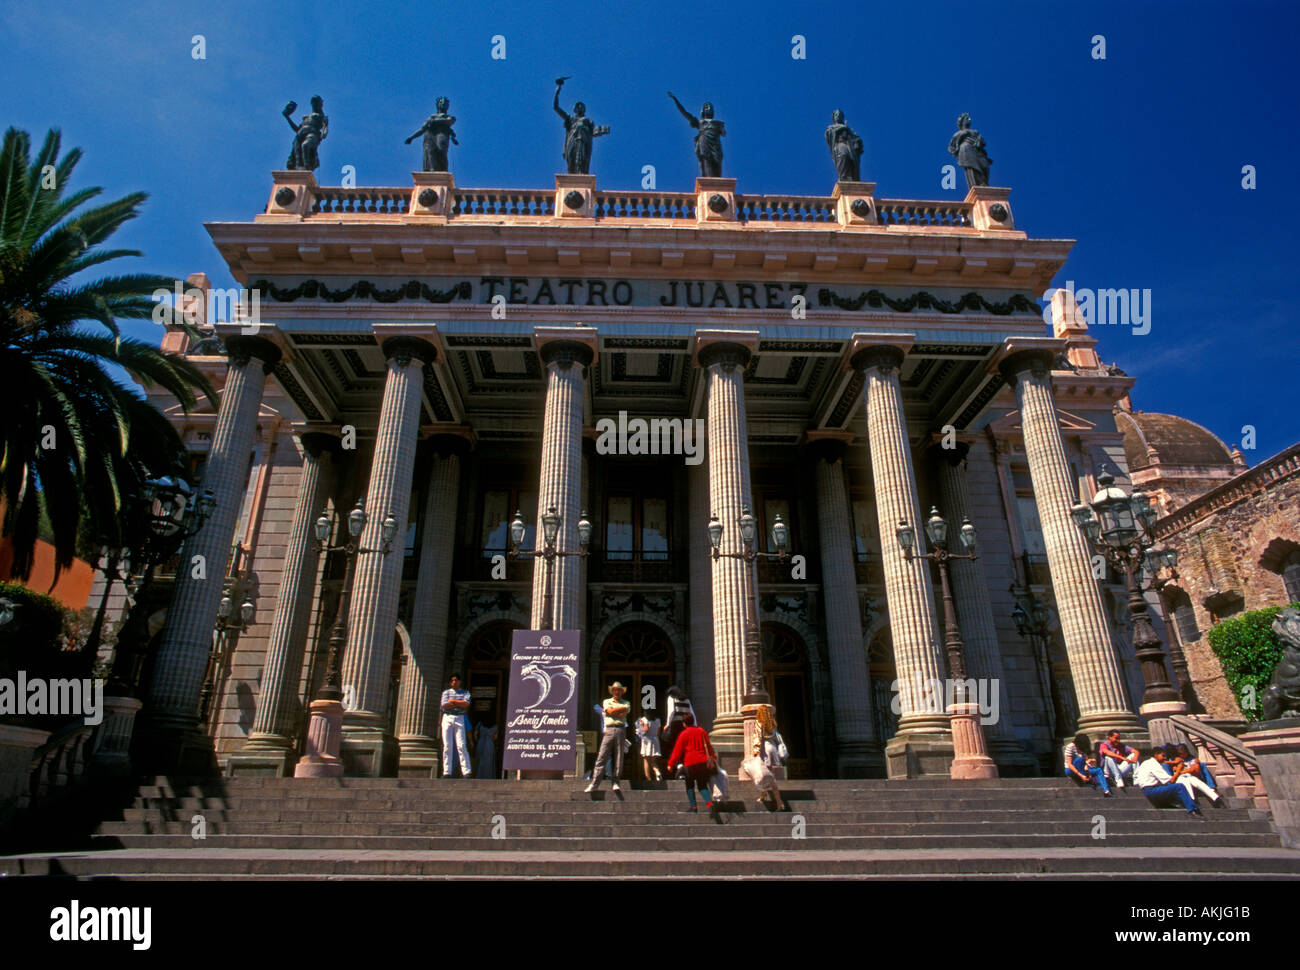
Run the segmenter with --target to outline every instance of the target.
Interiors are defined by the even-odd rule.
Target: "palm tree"
[[[173,278],[143,273],[83,280],[86,270],[122,257],[143,255],[135,250],[104,248],[103,243],[123,224],[136,216],[147,194],[137,192],[96,207],[82,208],[103,191],[95,186],[64,194],[82,151],[74,148],[59,158],[60,133],[52,129],[33,160],[28,133],[9,128],[0,149],[0,401],[0,501],[4,508],[0,530],[13,539],[15,575],[29,576],[43,518],[52,532],[57,571],[72,563],[80,535],[123,546],[127,500],[147,477],[166,473],[185,458],[185,450],[173,426],[136,389],[113,372],[120,367],[146,388],[157,386],[167,391],[187,410],[196,404],[196,388],[216,405],[216,393],[200,372],[182,357],[120,334],[116,319],[152,319],[160,308],[152,294],[174,286]]]

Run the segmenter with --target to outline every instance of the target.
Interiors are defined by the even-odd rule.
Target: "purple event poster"
[[[512,637],[509,688],[506,710],[506,730],[502,762],[504,770],[572,770],[575,764],[580,630],[514,630]]]

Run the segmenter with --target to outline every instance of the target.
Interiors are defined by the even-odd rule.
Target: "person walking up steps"
[[[688,711],[683,714],[683,728],[677,737],[668,760],[668,766],[670,770],[681,764],[685,766],[689,812],[698,812],[695,788],[697,787],[706,794],[706,806],[712,814],[716,815],[717,809],[709,791],[709,783],[718,766],[717,755],[706,732],[695,724],[694,714]]]

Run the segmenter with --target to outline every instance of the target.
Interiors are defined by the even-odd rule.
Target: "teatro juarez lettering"
[[[534,278],[483,276],[480,281],[478,302],[491,303],[499,297],[507,304],[584,306],[645,306],[753,309],[787,309],[796,295],[807,299],[808,283],[665,280],[648,280],[561,278]]]

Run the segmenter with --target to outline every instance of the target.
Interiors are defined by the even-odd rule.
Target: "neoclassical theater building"
[[[1003,775],[1054,771],[1060,738],[1080,729],[1142,735],[1143,678],[1131,646],[1122,583],[1110,572],[1099,578],[1070,506],[1093,495],[1102,461],[1130,488],[1117,406],[1126,408],[1133,379],[1101,361],[1070,293],[1058,292],[1046,321],[1040,297],[1063,266],[1073,242],[1031,237],[1018,226],[1007,188],[974,186],[962,202],[877,198],[873,183],[839,182],[828,197],[743,195],[734,179],[700,179],[692,192],[604,191],[592,176],[558,175],[553,189],[463,190],[448,173],[419,174],[399,188],[322,188],[308,172],[276,172],[264,213],[206,227],[232,275],[260,301],[235,323],[207,324],[204,299],[192,295],[204,340],[173,330],[164,344],[199,363],[222,390],[219,410],[184,413],[165,400],[217,510],[165,571],[142,713],[152,730],[209,735],[224,772],[292,774],[306,728],[305,710],[322,681],[346,557],[319,551],[314,523],[328,509],[336,545],[347,540],[342,521],[360,498],[369,516],[360,544],[376,549],[385,515],[399,523],[390,553],[359,555],[347,624],[342,752],[348,775],[437,774],[439,695],[451,671],[468,681],[475,719],[503,720],[511,631],[542,626],[549,600],[555,627],[581,631],[580,712],[586,730],[610,680],[621,679],[635,701],[682,685],[726,753],[741,748],[745,621],[760,625],[763,673],[797,777],[944,775],[953,755],[949,719],[926,686],[946,679],[943,609],[930,563],[903,557],[895,533],[901,519],[920,529],[933,505],[956,527],[967,516],[979,532],[978,560],[952,565],[953,592],[970,675],[991,688],[986,739]],[[758,521],[758,551],[773,552],[772,523],[788,523],[790,561],[711,557],[709,516],[723,523],[722,553],[741,550],[737,521],[746,507]],[[541,546],[539,516],[553,506],[560,517],[557,549],[575,554],[583,511],[592,525],[586,557],[510,558],[510,523],[520,511],[528,550]],[[1052,609],[1045,637],[1020,635],[1012,611],[1029,594]],[[188,568],[197,555],[209,564],[205,578]]]

